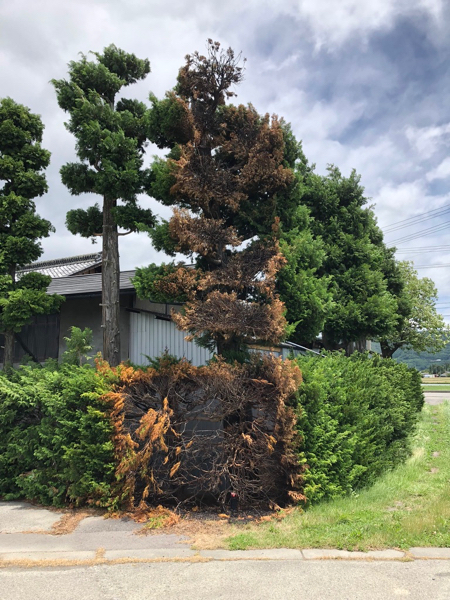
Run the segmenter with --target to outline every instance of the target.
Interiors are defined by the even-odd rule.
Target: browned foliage
[[[282,339],[286,328],[282,305],[275,293],[275,275],[284,262],[275,239],[256,240],[254,230],[249,225],[242,236],[236,221],[245,202],[262,208],[270,223],[276,220],[277,194],[290,185],[293,179],[293,172],[284,166],[284,141],[282,128],[277,116],[260,116],[252,106],[225,106],[226,99],[236,94],[230,87],[242,81],[242,68],[232,50],[222,51],[219,43],[209,40],[207,56],[195,54],[186,57],[186,65],[180,70],[176,89],[177,102],[183,104],[182,130],[190,133],[189,140],[179,146],[179,160],[169,159],[175,181],[170,191],[173,205],[178,205],[169,223],[170,236],[177,242],[180,253],[199,255],[195,278],[188,279],[181,269],[171,275],[167,284],[159,283],[165,292],[180,290],[188,294],[189,301],[184,315],[177,314],[173,317],[180,329],[189,332],[190,339],[199,338],[215,345],[219,354],[225,354],[227,350],[238,350],[249,343],[262,342],[276,343]],[[238,247],[249,238],[254,238],[252,243],[244,249]]]
[[[150,368],[145,371],[122,367],[113,370],[119,380],[116,390],[107,395],[115,427],[114,440],[117,464],[118,494],[124,507],[130,510],[142,506],[144,500],[154,505],[164,502],[178,503],[204,499],[226,503],[230,491],[237,492],[241,506],[258,503],[265,506],[302,501],[302,471],[295,454],[296,437],[294,413],[285,403],[298,387],[302,377],[298,367],[287,361],[264,356],[244,365],[230,365],[220,361],[207,367],[194,367],[186,362],[163,366],[159,372]]]
[[[195,218],[189,215],[188,210],[182,210],[174,209],[173,217],[170,222],[170,227],[171,235],[179,241],[179,250],[186,250],[198,253],[203,256],[208,256],[211,252],[211,248],[218,244],[224,247],[228,245],[234,247],[238,246],[242,243],[242,239],[238,238],[236,230],[232,227],[225,227],[225,223],[223,219],[208,219],[203,216]]]

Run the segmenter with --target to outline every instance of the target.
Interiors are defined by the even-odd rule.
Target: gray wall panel
[[[186,334],[178,330],[173,322],[160,319],[158,319],[153,315],[146,313],[138,313],[132,312],[130,315],[130,360],[136,364],[148,364],[146,356],[153,358],[160,356],[167,349],[169,353],[179,358],[186,357],[193,365],[197,366],[205,364],[212,356],[210,351],[199,347],[195,343],[186,341],[184,338]]]

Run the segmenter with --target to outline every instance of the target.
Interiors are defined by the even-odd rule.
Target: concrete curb
[[[417,560],[450,560],[450,548],[412,548],[408,551],[401,551],[392,549],[363,552],[356,552],[334,549],[266,549],[241,551],[213,550],[196,551],[189,549],[172,548],[168,549],[137,549],[105,550],[99,547],[97,550],[81,551],[42,551],[0,552],[0,568],[15,566],[28,568],[50,566],[92,566],[100,564],[115,564],[127,562],[195,562],[224,561],[287,561],[347,560],[356,561],[394,561]]]

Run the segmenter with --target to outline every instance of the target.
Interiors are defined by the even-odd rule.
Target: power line
[[[396,252],[399,254],[407,254],[409,253],[414,254],[418,254],[436,252],[450,252],[450,246],[435,246],[433,247],[416,247],[400,249],[397,248]]]
[[[430,227],[426,229],[417,231],[417,232],[407,235],[397,239],[388,243],[401,243],[411,241],[418,238],[424,237],[442,230],[446,229],[449,225],[450,221],[446,221],[439,225]]]
[[[450,245],[448,245],[442,244],[444,245],[430,246],[424,246],[418,247],[420,246],[414,246],[410,248],[399,248],[399,250],[405,250],[405,251],[410,249],[419,250],[424,250],[438,248],[450,248]]]
[[[401,243],[411,241],[415,239],[429,235],[445,229],[450,226],[450,221],[446,221],[437,226],[431,227],[403,237],[389,242],[389,244]]]
[[[399,229],[405,228],[426,220],[436,218],[450,211],[450,206],[446,206],[413,216],[398,222],[394,223],[383,228],[384,233],[390,233]]]
[[[415,270],[416,269],[433,268],[445,268],[450,267],[450,263],[445,263],[447,264],[423,265],[414,265]]]

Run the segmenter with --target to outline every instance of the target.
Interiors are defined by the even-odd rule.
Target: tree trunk
[[[120,273],[117,226],[113,218],[112,209],[117,205],[115,200],[105,197],[103,207],[103,247],[102,256],[103,260],[102,271],[102,317],[103,339],[103,358],[112,366],[116,366],[121,362],[120,341],[120,288],[119,283]]]
[[[366,339],[364,338],[360,338],[360,339],[349,342],[344,345],[347,357],[354,353],[358,352],[362,353],[366,351],[367,346]]]
[[[4,334],[4,368],[11,367],[13,366],[14,358],[14,331],[6,331]]]
[[[238,352],[243,349],[239,341],[233,338],[226,340],[222,335],[218,335],[216,339],[217,350],[217,354],[221,356],[225,356],[230,352]]]
[[[12,367],[14,362],[14,342],[15,340],[13,331],[4,331],[4,360],[3,362],[4,368]],[[15,264],[9,266],[9,274],[12,280],[12,288],[15,289],[16,268]]]
[[[391,345],[386,342],[382,341],[380,341],[380,345],[383,359],[384,358],[392,358],[393,355],[400,346],[398,345]]]
[[[334,351],[339,349],[339,345],[332,341],[328,335],[326,331],[322,331],[322,343],[325,350],[330,351]]]

